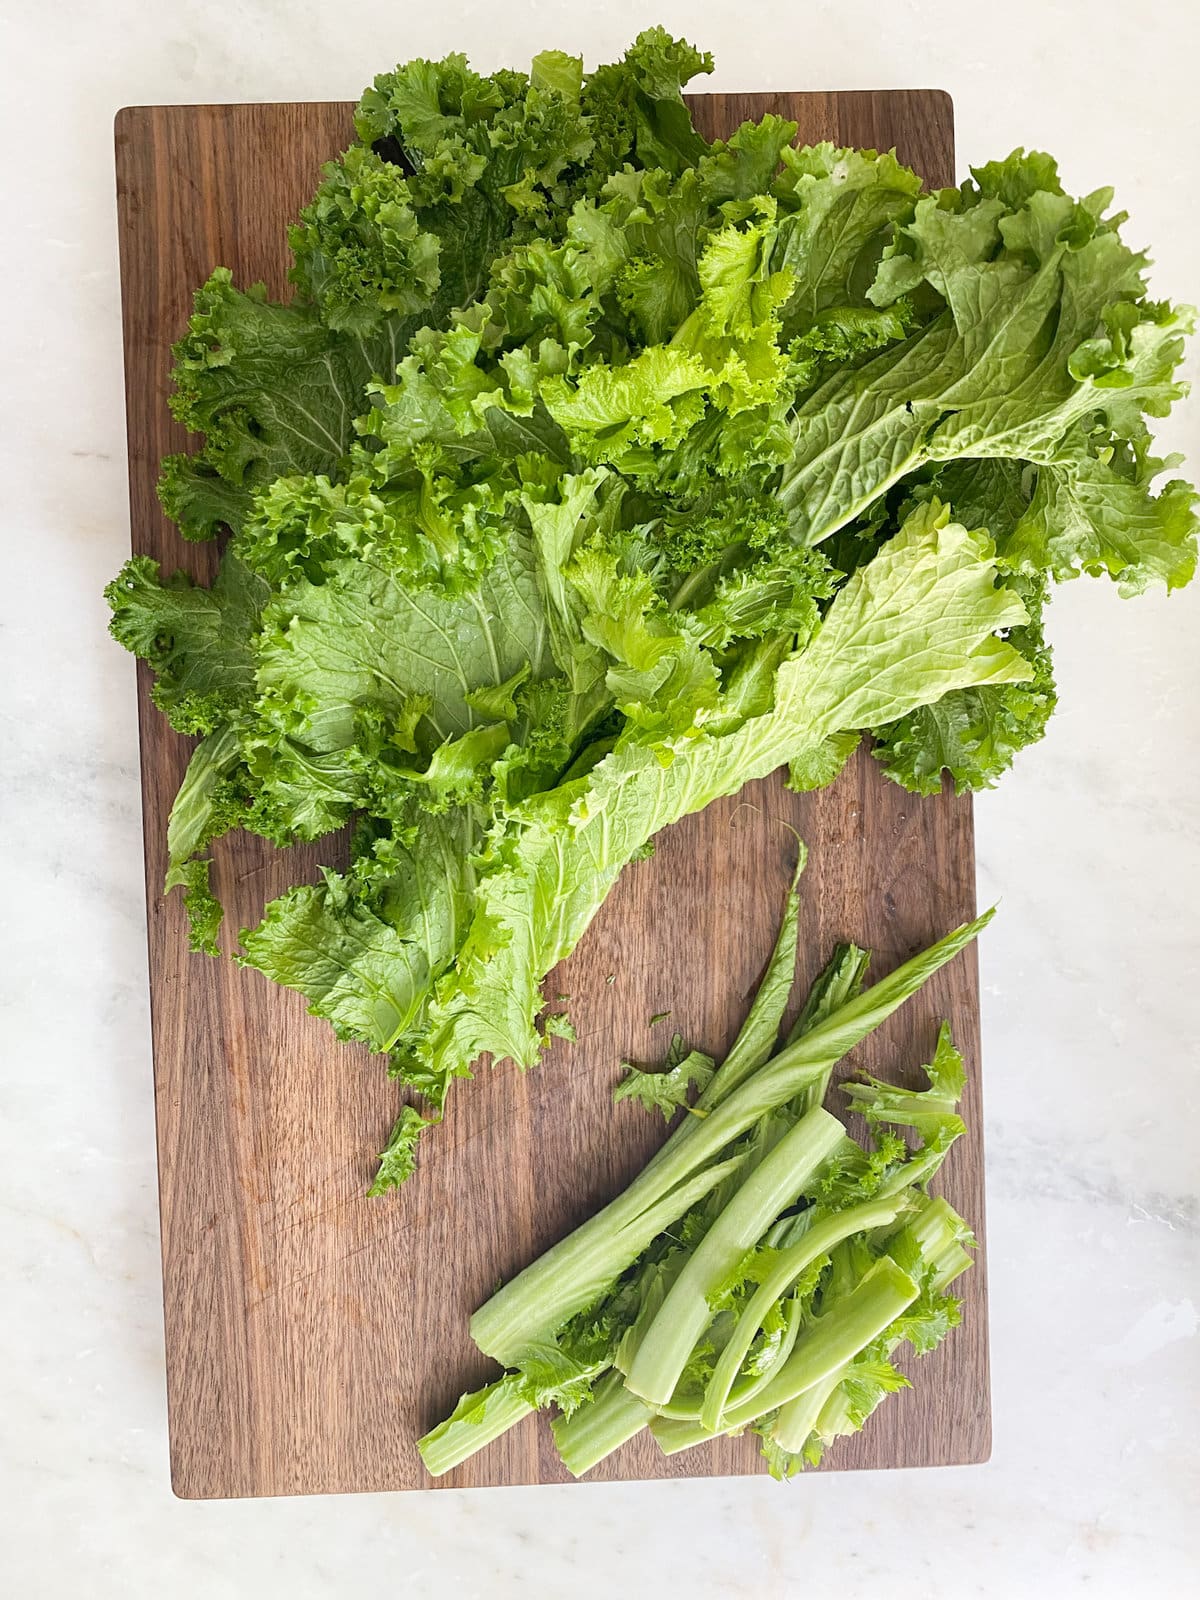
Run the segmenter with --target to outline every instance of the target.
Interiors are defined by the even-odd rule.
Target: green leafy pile
[[[868,1078],[842,1086],[869,1129],[867,1144],[858,1143],[821,1107],[834,1065],[973,938],[989,917],[960,928],[864,992],[867,952],[843,945],[821,975],[781,1048],[778,1035],[794,982],[798,899],[793,890],[768,973],[730,1054],[719,1068],[695,1054],[670,1064],[662,1093],[642,1081],[653,1075],[627,1076],[613,1097],[628,1098],[627,1085],[650,1106],[685,1105],[688,1064],[702,1091],[664,1146],[629,1189],[496,1293],[471,1319],[472,1337],[509,1370],[481,1390],[464,1396],[451,1415],[418,1443],[426,1467],[435,1477],[460,1464],[534,1410],[555,1407],[552,1434],[566,1468],[579,1477],[646,1427],[667,1455],[749,1428],[759,1435],[771,1473],[780,1478],[817,1463],[834,1438],[859,1430],[884,1397],[909,1384],[894,1359],[904,1346],[919,1356],[936,1347],[960,1318],[951,1284],[971,1263],[972,1234],[944,1199],[928,1197],[927,1184],[965,1128],[956,1110],[966,1076],[945,1024],[920,1092]]]
[[[135,557],[108,589],[115,636],[155,668],[155,701],[179,732],[201,736],[171,816],[169,886],[183,886],[197,946],[215,953],[220,916],[207,873],[211,841],[241,827],[283,846],[352,825],[349,866],[281,897],[242,938],[242,961],[303,995],[343,1038],[364,1041],[439,1115],[450,1083],[484,1053],[529,1067],[561,1019],[540,1019],[540,979],[571,950],[622,869],[668,823],[782,765],[799,788],[829,784],[865,733],[888,775],[918,792],[989,785],[1042,730],[1056,698],[1042,626],[1048,585],[1080,573],[1109,574],[1124,592],[1186,583],[1195,569],[1194,491],[1161,475],[1146,425],[1183,392],[1175,377],[1190,313],[1146,298],[1143,257],[1123,244],[1107,191],[1070,199],[1048,157],[1019,152],[934,195],[889,154],[792,145],[795,126],[771,115],[711,145],[694,131],[680,89],[709,59],[653,28],[619,62],[585,75],[579,60],[547,52],[525,73],[474,74],[461,57],[415,62],[379,78],[358,107],[355,144],[332,166],[292,232],[294,296],[285,306],[214,271],[175,352],[174,414],[204,445],[163,465],[162,503],[189,539],[230,535],[211,589]],[[424,1118],[409,1105],[395,1127],[376,1187],[407,1177]]]

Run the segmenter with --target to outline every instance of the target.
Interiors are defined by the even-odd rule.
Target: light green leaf
[[[309,1011],[330,1021],[340,1038],[362,1038],[375,1050],[388,1051],[413,1023],[427,995],[432,973],[426,950],[351,898],[335,875],[329,873],[323,885],[297,887],[272,902],[258,928],[242,931],[243,961],[278,984],[300,990],[309,1000]]]
[[[218,790],[240,757],[240,746],[237,729],[226,725],[201,742],[193,753],[183,781],[172,805],[167,828],[169,873],[210,842],[217,832],[223,831]]]
[[[778,668],[774,708],[727,733],[656,740],[627,733],[586,777],[523,803],[478,887],[476,918],[451,975],[440,987],[420,1052],[438,1074],[459,1070],[484,1050],[529,1066],[537,1055],[538,982],[552,966],[569,954],[626,863],[661,827],[810,750],[836,733],[907,712],[956,688],[981,683],[1019,681],[1030,668],[994,631],[1024,620],[1019,598],[996,585],[995,561],[986,540],[948,521],[943,507],[925,505],[838,594],[810,644]]]
[[[1156,581],[1169,591],[1190,582],[1196,567],[1196,491],[1183,480],[1172,480],[1156,496],[1142,476],[1124,476],[1103,460],[1081,453],[1071,460],[1039,466],[1031,503],[1005,546],[1005,559],[1018,569],[1049,572],[1057,582],[1085,573],[1111,576],[1126,594],[1137,594]]]
[[[427,786],[431,801],[440,808],[444,804],[480,794],[482,781],[490,773],[492,765],[510,744],[508,723],[498,722],[475,727],[456,739],[446,740],[436,748],[425,770],[401,767],[397,769],[399,775]]]
[[[289,700],[302,713],[304,740],[317,753],[341,750],[355,741],[355,708],[370,703],[397,710],[416,694],[428,698],[427,720],[438,742],[466,733],[476,721],[466,696],[482,688],[504,684],[524,668],[537,679],[553,670],[545,615],[530,547],[514,537],[507,553],[498,558],[478,585],[453,598],[436,589],[414,589],[374,559],[335,563],[323,584],[301,581],[284,592],[268,609],[258,656],[258,687],[278,700]]]
[[[796,206],[781,221],[771,263],[790,272],[793,286],[785,314],[790,331],[801,331],[820,312],[831,306],[861,305],[893,225],[910,219],[921,188],[920,179],[891,154],[840,148],[824,143],[802,149],[786,148],[781,151],[784,169],[776,188]]]
[[[410,1177],[415,1169],[418,1143],[422,1133],[429,1124],[412,1106],[405,1106],[392,1128],[387,1143],[379,1156],[379,1167],[375,1177],[367,1192],[369,1197],[377,1197],[397,1188]]]
[[[658,1070],[646,1070],[631,1063],[622,1063],[623,1077],[613,1089],[612,1097],[614,1104],[626,1100],[637,1100],[646,1110],[659,1109],[665,1121],[670,1122],[680,1107],[687,1106],[692,1088],[702,1092],[711,1080],[715,1064],[712,1058],[696,1050],[684,1052],[681,1035],[675,1035],[665,1066]]]
[[[185,427],[206,437],[201,460],[231,486],[254,487],[288,474],[331,471],[339,465],[354,440],[354,419],[363,411],[366,385],[376,373],[391,371],[403,350],[395,327],[385,320],[367,337],[327,327],[310,308],[270,303],[261,284],[244,292],[234,288],[229,270],[219,267],[197,294],[188,332],[174,348],[172,412]],[[168,478],[168,502],[180,505],[179,480]]]
[[[543,384],[542,397],[550,414],[563,428],[575,449],[584,459],[620,467],[631,450],[646,446],[668,447],[679,442],[704,411],[703,393],[713,377],[697,355],[665,347],[652,347],[640,353],[620,368],[599,363],[584,370],[577,382],[552,377]]]
[[[211,590],[198,586],[182,572],[162,581],[157,563],[145,556],[133,557],[104,591],[112,612],[109,631],[121,644],[150,663],[156,674],[153,699],[178,731],[209,734],[246,706],[252,697],[255,672],[252,638],[270,591],[232,552],[227,552]]]
[[[836,780],[861,742],[861,733],[857,730],[849,730],[830,736],[820,744],[804,751],[789,762],[787,784],[794,791],[803,793],[828,786]]]
[[[921,199],[882,270],[873,296],[880,304],[923,283],[946,306],[907,340],[868,361],[837,372],[808,396],[794,416],[795,455],[785,471],[782,493],[799,537],[814,543],[842,527],[888,487],[926,462],[978,457],[1030,461],[1087,475],[1092,471],[1083,419],[1100,417],[1116,438],[1139,438],[1142,412],[1161,415],[1181,392],[1174,376],[1191,313],[1141,301],[1144,259],[1122,245],[1114,224],[1102,218],[1105,194],[1076,203],[1060,193],[1028,189],[1045,168],[1012,158],[1007,177],[988,186],[1023,195],[1018,208],[1008,213],[1004,200],[986,192]],[[1154,526],[1145,555],[1132,528],[1117,564],[1119,574],[1160,575],[1163,543],[1179,545],[1185,536],[1178,524],[1165,540]],[[1176,582],[1186,569],[1187,555],[1177,553]],[[1101,560],[1093,547],[1083,562]]]
[[[212,891],[211,884],[210,861],[206,858],[191,858],[171,868],[165,882],[165,891],[178,887],[182,888],[189,929],[189,942],[193,951],[216,957],[220,955],[218,936],[223,916],[222,908]]]

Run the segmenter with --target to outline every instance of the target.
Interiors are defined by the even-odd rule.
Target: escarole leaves
[[[523,72],[476,73],[461,56],[409,63],[379,77],[358,106],[355,137],[291,229],[293,295],[285,305],[214,270],[175,349],[173,410],[199,447],[163,463],[162,503],[189,539],[227,539],[211,588],[136,556],[108,587],[114,635],[155,670],[154,700],[179,732],[200,737],[170,821],[168,886],[184,889],[197,947],[215,952],[221,913],[209,882],[209,846],[238,827],[283,846],[353,825],[348,865],[280,897],[242,937],[240,960],[301,993],[341,1034],[377,1050],[434,1115],[480,1053],[532,1066],[545,1042],[539,983],[580,938],[621,871],[670,822],[782,766],[799,789],[829,784],[865,734],[888,776],[918,792],[989,786],[1044,729],[1056,699],[1044,621],[1051,585],[1082,573],[1112,578],[1123,593],[1187,583],[1195,563],[1195,493],[1153,454],[1148,425],[1183,392],[1176,375],[1190,312],[1147,298],[1144,257],[1125,246],[1107,191],[1069,198],[1049,157],[1019,152],[934,195],[890,153],[794,146],[795,126],[773,115],[710,144],[693,129],[681,90],[710,58],[652,28],[617,62],[586,73],[580,60],[550,50]],[[379,1186],[405,1178],[425,1119],[413,1106],[389,1143]]]

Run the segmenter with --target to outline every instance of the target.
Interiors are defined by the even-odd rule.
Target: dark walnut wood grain
[[[873,947],[877,975],[975,911],[971,803],[947,795],[919,802],[886,782],[864,757],[830,791],[802,799],[764,781],[665,832],[653,857],[628,870],[571,960],[549,978],[548,995],[569,994],[580,1041],[556,1044],[538,1071],[488,1070],[455,1093],[444,1126],[428,1137],[418,1178],[387,1200],[365,1199],[375,1151],[396,1112],[396,1093],[377,1060],[343,1045],[290,994],[233,965],[188,954],[181,905],[162,899],[166,816],[190,750],[151,705],[144,671],[139,691],[172,1476],[177,1494],[194,1498],[426,1487],[413,1440],[491,1370],[468,1341],[467,1317],[502,1275],[513,1273],[626,1184],[662,1136],[662,1122],[609,1100],[619,1058],[659,1058],[673,1029],[716,1054],[727,1044],[770,950],[799,831],[812,850],[803,886],[803,973],[810,977],[842,936]],[[116,122],[133,548],[210,580],[216,551],[183,544],[158,508],[154,487],[160,457],[189,443],[167,414],[169,347],[185,325],[192,291],[217,264],[286,293],[286,226],[352,133],[346,104],[126,108]],[[837,1445],[830,1467],[909,1466],[984,1460],[990,1447],[983,1257],[965,1282],[965,1326],[922,1366],[915,1389],[891,1399],[859,1438]],[[952,181],[952,107],[941,93],[697,96],[696,118],[709,135],[770,110],[798,120],[801,139],[895,148],[935,185]],[[968,953],[856,1054],[854,1064],[886,1073],[913,1072],[932,1046],[937,1018],[950,1015],[970,1065],[969,1138],[955,1151],[944,1180],[951,1200],[982,1230],[983,1196],[976,967]],[[256,919],[265,900],[339,856],[341,839],[284,854],[239,836],[216,846],[218,886],[234,929]],[[442,1484],[514,1484],[563,1480],[543,1419],[529,1419]],[[747,1437],[666,1460],[648,1440],[634,1441],[592,1475],[601,1479],[761,1472],[755,1442]]]

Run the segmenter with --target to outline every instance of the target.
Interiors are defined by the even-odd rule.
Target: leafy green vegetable
[[[181,887],[184,892],[184,901],[188,918],[190,944],[195,951],[214,956],[220,955],[218,937],[223,911],[211,888],[209,861],[201,856],[186,861],[168,873],[165,888]]]
[[[685,1119],[626,1192],[494,1294],[470,1321],[476,1343],[511,1369],[483,1392],[465,1397],[448,1420],[419,1442],[427,1468],[436,1475],[467,1457],[533,1408],[557,1407],[553,1436],[568,1470],[580,1476],[647,1426],[664,1452],[673,1453],[750,1426],[759,1434],[771,1473],[782,1478],[818,1461],[830,1440],[861,1427],[887,1394],[908,1383],[890,1358],[906,1342],[918,1356],[935,1347],[960,1319],[949,1285],[971,1264],[969,1231],[943,1199],[929,1200],[924,1188],[962,1127],[956,1110],[966,1071],[944,1024],[923,1092],[914,1092],[873,1077],[846,1087],[874,1136],[865,1149],[808,1096],[827,1082],[829,1067],[977,931],[977,924],[948,937],[871,990],[860,992],[866,952],[842,946],[812,989],[790,1038],[772,1057],[775,1029],[793,988],[797,900],[792,889],[773,958],[739,1039],[756,1042],[768,1017],[774,1018],[766,1051],[743,1043],[708,1084],[726,1084],[704,1119]],[[908,1128],[921,1140],[911,1151],[893,1128]]]
[[[617,62],[586,73],[579,59],[547,50],[524,72],[477,73],[458,55],[396,67],[363,94],[354,136],[290,231],[293,295],[285,305],[215,269],[176,348],[172,408],[199,448],[163,462],[161,501],[188,539],[230,534],[211,588],[135,556],[108,588],[114,636],[155,669],[154,699],[179,732],[202,736],[171,815],[167,886],[183,888],[197,946],[215,952],[221,911],[209,883],[210,846],[239,827],[281,846],[353,827],[346,869],[288,891],[243,935],[241,961],[302,994],[339,1032],[378,1051],[435,1112],[481,1054],[529,1067],[566,1019],[542,1016],[541,980],[581,937],[618,876],[666,824],[780,767],[798,790],[831,784],[866,734],[887,775],[918,793],[989,787],[1044,730],[1056,700],[1045,622],[1051,585],[1082,573],[1111,577],[1123,593],[1186,584],[1195,569],[1196,494],[1153,454],[1149,425],[1184,392],[1176,374],[1191,312],[1147,298],[1144,258],[1123,244],[1108,190],[1072,200],[1048,157],[1018,152],[933,195],[890,153],[793,146],[795,126],[773,115],[709,144],[693,128],[681,89],[711,58],[652,27]],[[788,935],[759,1017],[696,1106],[733,1092],[774,1041]],[[391,1188],[410,1172],[422,1118],[414,1108],[374,1187]],[[682,1104],[681,1083],[630,1078],[628,1093]]]
[[[1076,509],[1075,527],[1060,522],[1064,545],[1054,562],[1039,562],[1031,539],[1014,536],[1014,566],[1064,577],[1079,570],[1108,571],[1132,588],[1157,579],[1172,588],[1194,572],[1195,548],[1186,512],[1176,520],[1173,485],[1160,511],[1142,482],[1113,469],[1112,454],[1145,441],[1143,414],[1160,415],[1182,393],[1173,376],[1191,314],[1145,301],[1144,258],[1125,248],[1107,211],[1112,191],[1099,191],[1076,203],[1063,193],[1052,161],[1018,151],[1006,161],[974,170],[974,182],[916,201],[911,218],[899,225],[867,297],[879,307],[930,289],[937,298],[937,314],[895,348],[831,377],[798,407],[792,425],[798,448],[785,470],[782,495],[800,535],[810,544],[835,532],[888,487],[923,464],[971,457],[1034,463],[1047,487],[1034,504],[1064,488]],[[1104,539],[1102,504],[1066,487],[1084,481],[1126,496],[1126,517],[1137,502],[1145,523],[1130,526],[1131,546],[1124,552]]]
[[[624,1063],[622,1069],[624,1076],[613,1089],[613,1103],[628,1099],[638,1100],[646,1109],[658,1109],[669,1123],[680,1107],[687,1105],[692,1087],[703,1091],[711,1080],[715,1064],[711,1058],[698,1051],[686,1051],[681,1035],[676,1034],[663,1069],[655,1071],[646,1071],[631,1063]]]
[[[386,1145],[379,1155],[379,1167],[375,1180],[368,1191],[368,1195],[378,1195],[396,1187],[410,1176],[415,1166],[417,1144],[426,1121],[414,1107],[406,1106],[393,1126]]]
[[[719,1071],[703,1088],[697,1107],[705,1112],[728,1096],[774,1053],[781,1023],[794,982],[799,929],[800,899],[797,884],[807,862],[807,850],[800,843],[796,869],[776,943],[751,1007]]]
[[[916,1129],[926,1140],[943,1126],[947,1118],[952,1117],[965,1085],[965,1068],[961,1055],[953,1046],[948,1025],[942,1024],[933,1061],[924,1069],[929,1086],[923,1091],[906,1091],[868,1075],[859,1081],[851,1080],[842,1086],[852,1105],[875,1127],[882,1123]]]
[[[824,1082],[833,1066],[973,939],[990,918],[990,913],[952,932],[833,1013],[770,1060],[705,1118],[687,1118],[673,1133],[667,1145],[621,1197],[502,1288],[472,1319],[472,1336],[483,1351],[506,1363],[518,1358],[529,1343],[550,1336],[628,1266],[665,1224],[684,1214],[685,1205],[672,1210],[689,1185],[702,1185],[722,1151],[772,1111],[786,1107],[815,1082]],[[807,1130],[818,1147],[831,1138],[828,1156],[841,1142],[840,1124],[821,1112]],[[745,1158],[744,1148],[723,1159],[736,1168]],[[744,1255],[744,1248],[716,1274],[718,1280]]]
[[[487,1445],[536,1409],[535,1403],[525,1396],[520,1373],[509,1374],[477,1391],[462,1397],[451,1416],[421,1440],[421,1453],[428,1470],[435,1475],[441,1475]]]
[[[251,644],[270,590],[232,554],[226,558],[210,591],[197,586],[182,572],[161,582],[157,563],[142,555],[131,559],[104,592],[112,611],[111,632],[122,645],[150,663],[156,674],[152,698],[179,732],[209,734],[253,700],[256,667]]]
[[[923,699],[968,682],[1007,682],[1027,672],[1022,660],[993,631],[1024,616],[1019,600],[994,584],[994,570],[977,537],[946,521],[944,509],[921,507],[874,559],[841,589],[808,647],[784,661],[777,671],[774,708],[720,735],[698,734],[664,743],[628,729],[589,776],[530,799],[518,809],[477,886],[475,919],[453,969],[430,1008],[430,1027],[417,1052],[439,1082],[484,1051],[529,1066],[536,1058],[540,980],[574,946],[623,867],[661,827],[762,775],[846,725],[901,713]]]
[[[430,974],[427,952],[351,897],[344,882],[330,872],[323,886],[296,888],[272,904],[262,925],[243,935],[247,963],[259,967],[276,981],[301,990],[310,997],[310,1010],[330,1021],[340,1037],[366,1037],[377,1051],[390,1051],[411,1024],[428,988]]]

